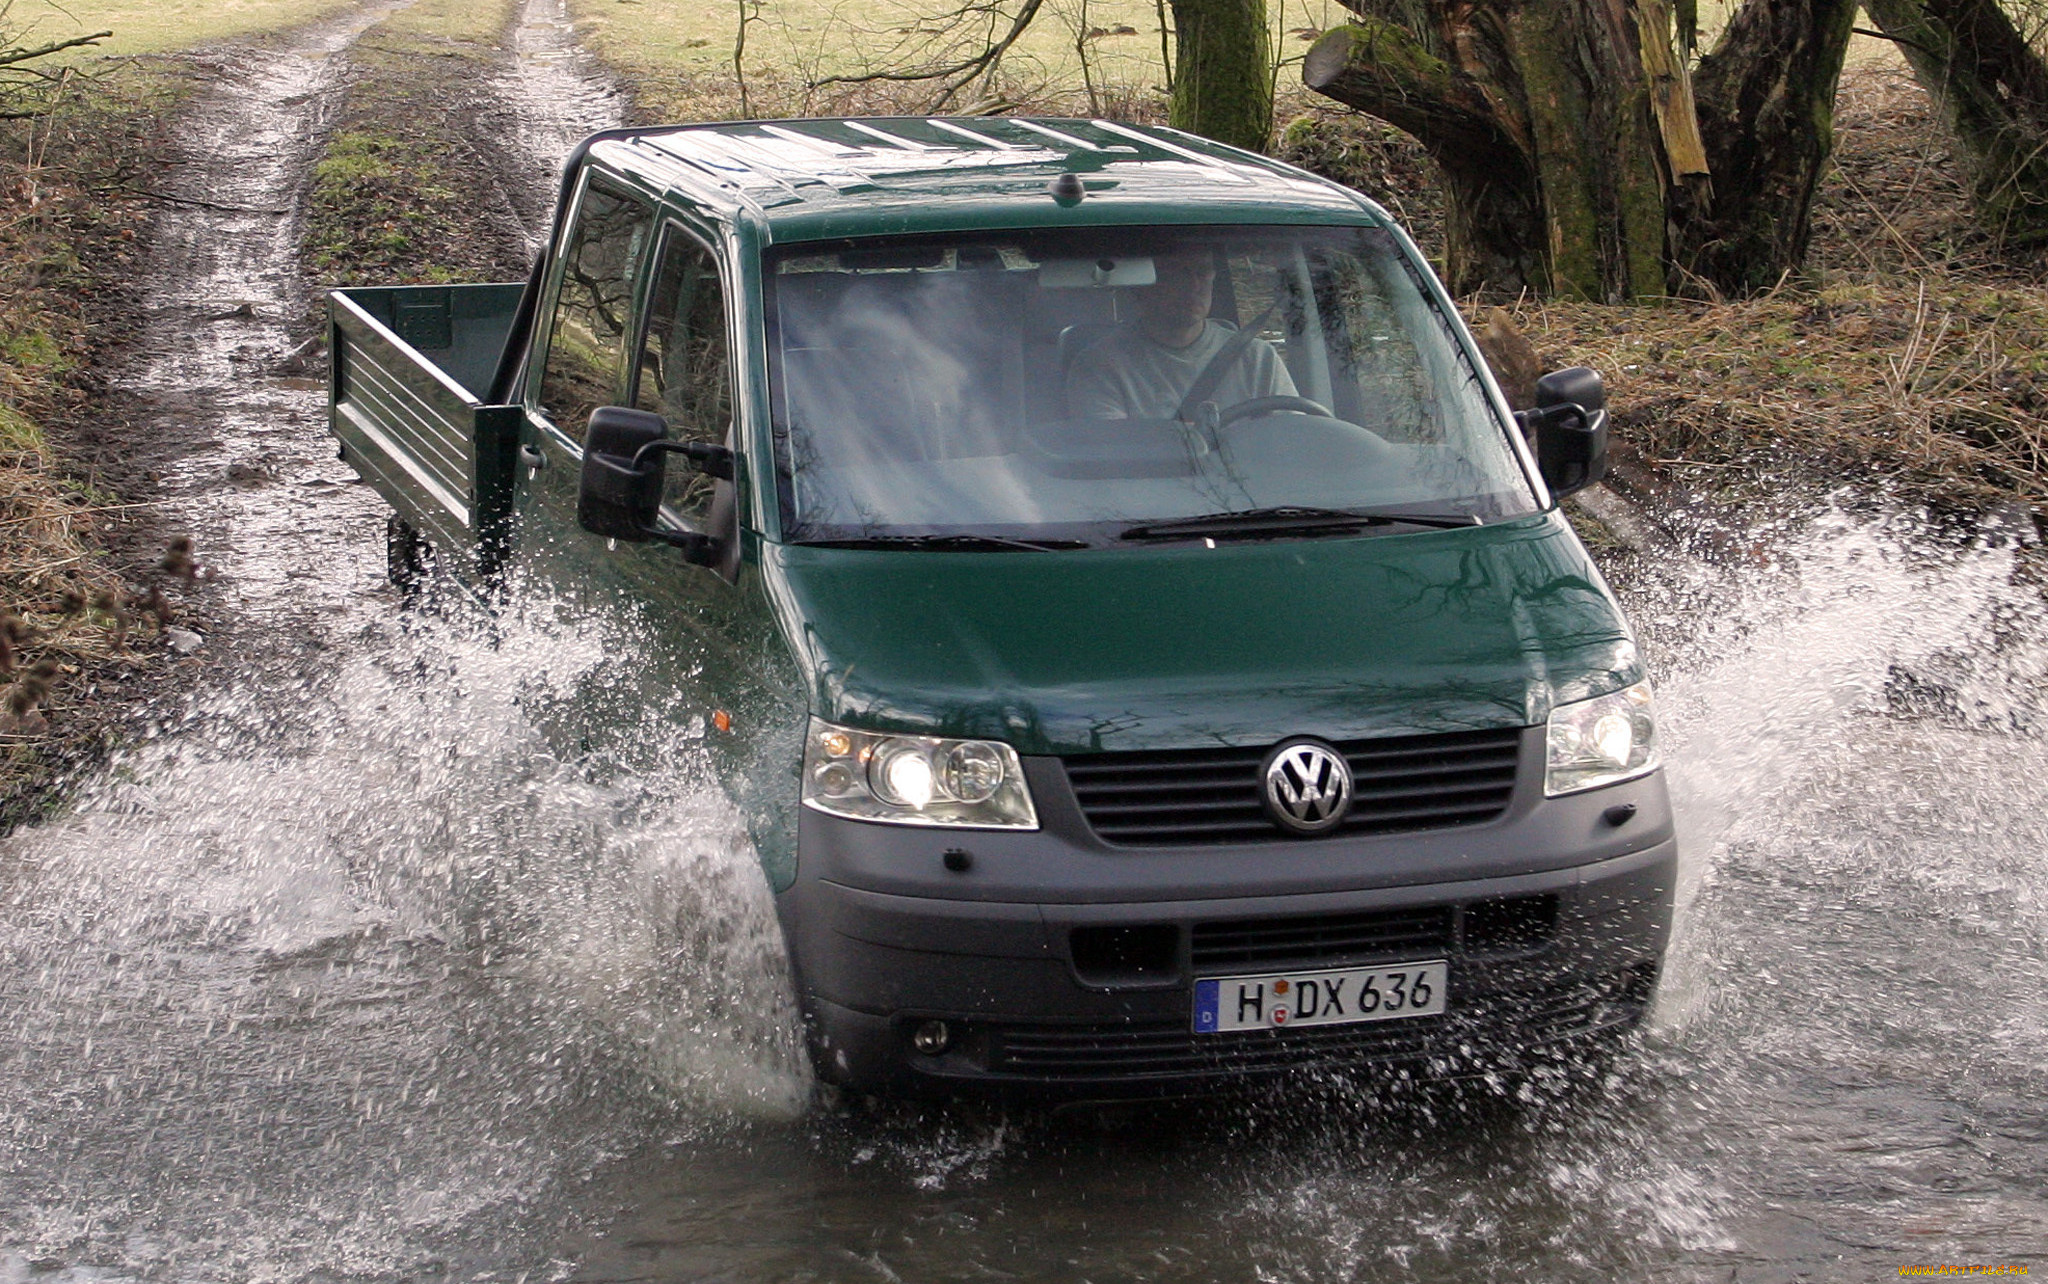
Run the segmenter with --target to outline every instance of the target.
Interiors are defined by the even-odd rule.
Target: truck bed
[[[443,565],[466,579],[489,578],[498,568],[508,538],[520,409],[483,403],[526,284],[511,284],[350,288],[330,292],[330,422],[345,460],[389,502],[398,515],[434,545]]]

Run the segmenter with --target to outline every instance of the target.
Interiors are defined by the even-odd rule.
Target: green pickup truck
[[[1281,1073],[1395,1066],[1455,1077],[1606,1046],[1643,1019],[1669,936],[1678,854],[1644,667],[1624,618],[1556,501],[1604,474],[1607,425],[1599,377],[1581,368],[1545,376],[1535,410],[1512,415],[1444,290],[1405,233],[1371,200],[1294,168],[1169,130],[1102,121],[914,118],[731,123],[602,132],[569,158],[551,241],[527,284],[345,289],[331,295],[331,421],[345,459],[389,501],[393,580],[408,588],[429,570],[492,595],[535,585],[633,616],[679,659],[624,674],[589,710],[627,736],[644,716],[697,720],[774,893],[818,1076],[867,1091],[1102,1097],[1205,1091]]]

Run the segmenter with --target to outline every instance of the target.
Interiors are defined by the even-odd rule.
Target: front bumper
[[[1270,843],[1224,849],[1117,849],[1098,842],[1075,817],[1056,768],[1032,779],[1046,827],[1028,835],[914,830],[803,814],[797,881],[778,898],[820,1077],[865,1090],[924,1095],[987,1091],[1096,1098],[1207,1090],[1224,1082],[1297,1069],[1402,1062],[1454,1075],[1512,1063],[1536,1049],[1602,1036],[1635,1023],[1648,1005],[1669,934],[1678,856],[1662,774],[1564,799],[1534,799],[1487,825],[1428,833]],[[1448,960],[1448,1010],[1440,1016],[1223,1034],[1195,1034],[1191,1022],[1196,978],[1256,975],[1434,959]],[[929,1021],[945,1021],[950,1041],[938,1055],[917,1052],[911,1035]]]

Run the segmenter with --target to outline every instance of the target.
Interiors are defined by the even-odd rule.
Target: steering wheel
[[[1241,419],[1278,412],[1290,412],[1335,419],[1331,410],[1312,400],[1295,395],[1276,395],[1256,398],[1236,403],[1218,412],[1217,426],[1221,427]]]

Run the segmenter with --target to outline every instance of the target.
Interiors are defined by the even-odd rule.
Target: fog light
[[[914,1032],[912,1042],[917,1051],[923,1055],[934,1056],[944,1053],[950,1046],[952,1035],[949,1025],[945,1021],[931,1020],[919,1025]]]

